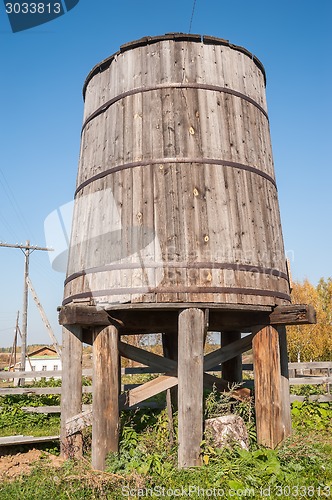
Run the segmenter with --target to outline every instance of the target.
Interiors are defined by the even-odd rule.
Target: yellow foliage
[[[303,304],[312,304],[315,308],[317,316],[317,325],[291,326],[287,327],[288,348],[289,354],[289,360],[293,362],[300,361],[328,361],[332,359],[332,279],[328,278],[326,281],[322,278],[316,288],[307,279],[302,283],[297,282],[293,283],[292,298],[292,303]]]

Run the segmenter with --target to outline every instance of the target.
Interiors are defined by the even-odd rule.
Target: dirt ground
[[[0,459],[0,479],[14,479],[20,475],[29,473],[32,467],[36,462],[41,461],[49,463],[52,467],[61,467],[63,460],[59,457],[40,450],[34,449],[25,452],[12,454],[15,452],[8,450],[4,451],[2,448]]]

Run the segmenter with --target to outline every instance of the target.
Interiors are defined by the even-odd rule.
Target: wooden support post
[[[228,361],[222,362],[222,378],[231,383],[229,384],[242,382],[242,357],[241,352]],[[241,333],[237,331],[223,331],[221,334],[221,347],[225,347],[233,342],[241,339]]]
[[[162,338],[163,352],[165,357],[174,361],[178,362],[178,339],[177,334],[167,334],[163,333]],[[178,390],[177,386],[167,390],[167,404],[168,414],[170,415],[172,409],[177,410]],[[168,407],[170,402],[172,407],[172,408]]]
[[[96,469],[101,470],[105,470],[105,460],[108,452],[118,452],[119,432],[119,370],[118,329],[112,325],[103,329],[99,328],[95,328],[93,332],[93,404],[92,408],[93,412],[92,427],[92,466]]]
[[[281,372],[280,351],[279,334],[277,329],[271,326],[259,327],[257,332],[253,339],[252,345],[253,349],[254,378],[255,386],[255,406],[256,416],[257,438],[258,443],[270,448],[274,448],[281,443],[285,436],[284,427],[284,403],[283,399],[284,395]]]
[[[82,331],[79,326],[63,327],[62,334],[62,372],[61,405],[61,434],[60,438],[61,446],[61,455],[65,458],[78,458],[82,456],[83,450],[83,445],[82,434],[79,432],[69,436],[66,435],[66,421],[69,419],[82,412]]]
[[[184,309],[179,315],[178,336],[178,435],[179,442],[178,459],[178,466],[182,468],[201,465],[200,454],[200,446],[203,435],[203,354],[204,334],[205,324],[203,311],[195,308]]]
[[[282,405],[282,413],[283,433],[284,433],[283,440],[290,435],[292,431],[291,414],[290,394],[289,381],[288,358],[287,343],[286,326],[278,326],[279,340],[280,351],[281,373],[281,383]]]

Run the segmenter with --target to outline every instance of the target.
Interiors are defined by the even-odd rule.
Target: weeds
[[[255,419],[254,402],[252,397],[243,400],[235,399],[234,396],[235,391],[241,386],[238,384],[230,387],[230,392],[221,393],[215,388],[209,393],[205,400],[205,419],[218,417],[231,414],[235,414],[241,417],[244,421],[247,428],[248,434],[251,444],[256,443],[256,432]]]
[[[189,485],[207,490],[215,488],[224,492],[224,497],[239,498],[242,491],[254,492],[251,498],[261,498],[259,491],[269,491],[269,498],[284,498],[280,493],[280,489],[286,486],[294,491],[305,491],[310,487],[323,492],[322,496],[326,498],[330,487],[332,493],[332,459],[331,422],[332,405],[328,403],[319,404],[307,402],[292,404],[294,435],[275,451],[258,446],[252,432],[250,451],[235,447],[220,449],[202,444],[203,456],[207,456],[202,467],[184,470],[177,470],[177,447],[171,444],[168,418],[166,410],[143,410],[122,414],[120,452],[108,455],[106,472],[102,473],[91,469],[89,456],[80,462],[69,461],[57,469],[40,460],[29,475],[21,476],[14,481],[5,480],[0,485],[0,500],[18,499],[24,496],[35,500],[71,499],[75,500],[92,499],[119,499],[125,496],[131,499],[140,498],[147,487],[161,497],[161,491],[188,491]],[[216,390],[208,395],[205,404],[205,417],[235,413],[243,418],[250,432],[254,427],[254,409],[252,400],[240,401],[234,399],[231,392],[221,396]],[[84,442],[88,451],[91,440],[91,430],[87,428],[84,432]],[[175,435],[177,428],[177,414],[174,418]],[[192,493],[191,498],[200,498],[200,494]],[[15,415],[19,416],[20,408],[18,404]],[[303,494],[294,498],[309,498]],[[163,495],[167,498],[176,498],[172,496]]]
[[[292,408],[291,412],[293,419],[293,425],[299,429],[308,430],[332,431],[332,403],[327,402],[325,403],[311,402],[307,400],[303,402],[296,401],[292,403]]]

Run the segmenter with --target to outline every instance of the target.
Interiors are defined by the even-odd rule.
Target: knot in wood
[[[142,222],[143,214],[140,212],[138,212],[136,216],[138,223],[141,224]]]

